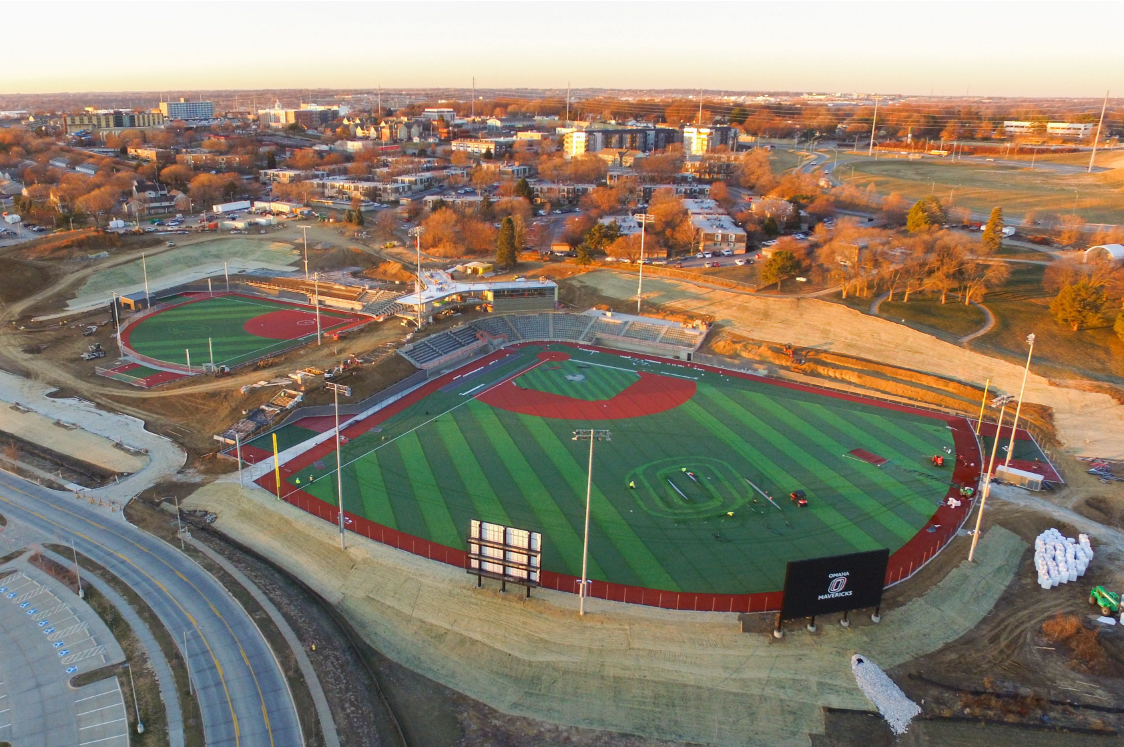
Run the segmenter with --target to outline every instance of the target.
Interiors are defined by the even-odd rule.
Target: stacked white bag
[[[1065,537],[1055,528],[1051,528],[1039,535],[1035,541],[1035,565],[1038,572],[1038,582],[1043,589],[1048,589],[1063,583],[1074,581],[1084,574],[1094,555],[1088,535],[1080,534],[1077,540]]]

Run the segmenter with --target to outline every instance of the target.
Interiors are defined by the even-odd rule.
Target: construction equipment
[[[1098,585],[1091,589],[1089,597],[1089,603],[1095,606],[1099,606],[1101,614],[1106,617],[1110,617],[1120,612],[1121,606],[1121,598],[1120,594],[1106,590],[1103,586]]]
[[[90,325],[85,327],[83,331],[83,336],[91,336],[97,333],[98,325]]]
[[[790,493],[790,499],[799,507],[806,507],[808,504],[805,491],[803,490],[795,490]]]
[[[102,348],[100,343],[95,343],[88,346],[87,352],[81,354],[81,358],[87,361],[106,357],[106,353]]]
[[[337,380],[342,377],[344,373],[360,366],[360,362],[356,356],[351,355],[344,361],[334,368],[324,374],[324,377],[326,381]]]
[[[214,375],[216,378],[230,376],[231,371],[228,365],[220,364],[214,368]]]

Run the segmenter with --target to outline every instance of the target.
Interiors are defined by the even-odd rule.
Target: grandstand
[[[554,312],[492,315],[428,336],[397,351],[416,367],[423,369],[437,369],[478,352],[489,352],[514,342],[549,341],[583,343],[689,361],[705,339],[708,329],[703,324],[689,325],[662,319],[591,310],[582,313]]]

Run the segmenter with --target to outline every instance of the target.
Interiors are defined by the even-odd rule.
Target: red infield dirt
[[[576,399],[548,392],[517,387],[513,378],[478,395],[478,400],[496,408],[523,414],[547,418],[577,420],[620,419],[640,417],[659,413],[681,406],[697,393],[694,380],[662,376],[640,371],[639,380],[611,399],[593,401]],[[543,363],[568,360],[570,355],[563,352],[545,352],[537,355]]]
[[[285,309],[265,313],[246,321],[243,326],[244,331],[249,334],[268,339],[283,340],[296,339],[316,331],[316,313],[297,309]],[[352,319],[341,319],[337,317],[328,317],[322,322],[328,322],[323,326],[334,326],[342,322],[347,324],[356,320]]]

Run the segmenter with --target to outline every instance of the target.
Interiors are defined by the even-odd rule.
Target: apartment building
[[[140,160],[149,162],[156,161],[167,163],[171,162],[173,156],[170,149],[159,148],[150,146],[129,146],[126,152],[129,157],[136,158]]]
[[[678,197],[686,199],[709,199],[710,191],[710,185],[704,184],[687,183],[683,184],[658,184],[654,185],[648,184],[640,186],[642,200],[649,203],[656,191],[663,189],[671,190]]]
[[[103,135],[116,134],[128,129],[145,130],[163,127],[166,118],[160,112],[113,110],[96,110],[88,109],[83,113],[64,116],[65,133],[89,132]]]
[[[714,152],[723,145],[732,149],[736,147],[737,129],[729,126],[718,126],[706,127],[686,126],[682,130],[684,154],[693,155],[702,155]]]
[[[211,119],[215,116],[213,102],[207,101],[198,101],[190,102],[183,98],[176,102],[160,102],[159,108],[166,120],[184,120]]]
[[[486,172],[494,172],[497,177],[501,179],[517,179],[530,177],[532,169],[527,165],[497,162],[482,162],[479,167]]]
[[[276,168],[274,169],[265,169],[259,171],[259,180],[263,183],[280,183],[287,184],[317,178],[325,178],[329,175],[327,171],[289,169],[283,168]]]
[[[497,157],[507,153],[514,145],[514,138],[489,138],[487,139],[459,139],[452,141],[451,147],[454,152],[464,152],[478,156],[484,156],[488,154]]]
[[[242,170],[250,168],[253,162],[251,156],[244,154],[240,155],[214,152],[202,150],[191,150],[176,155],[175,159],[177,163],[196,169],[215,170],[219,169],[232,170]]]
[[[536,203],[548,202],[554,204],[572,204],[577,202],[584,196],[597,187],[593,184],[562,184],[550,182],[533,182],[531,185],[533,190]]]
[[[338,107],[327,107],[314,104],[302,104],[299,109],[288,109],[281,107],[279,103],[273,108],[258,111],[259,121],[259,126],[281,129],[295,123],[300,125],[306,129],[317,129],[332,122],[340,116],[340,111]]]
[[[611,127],[583,123],[579,127],[563,131],[563,152],[566,158],[572,158],[588,153],[598,153],[606,148],[624,151],[638,151],[646,153],[656,150],[661,150],[681,140],[679,131],[671,128],[661,127]]]

